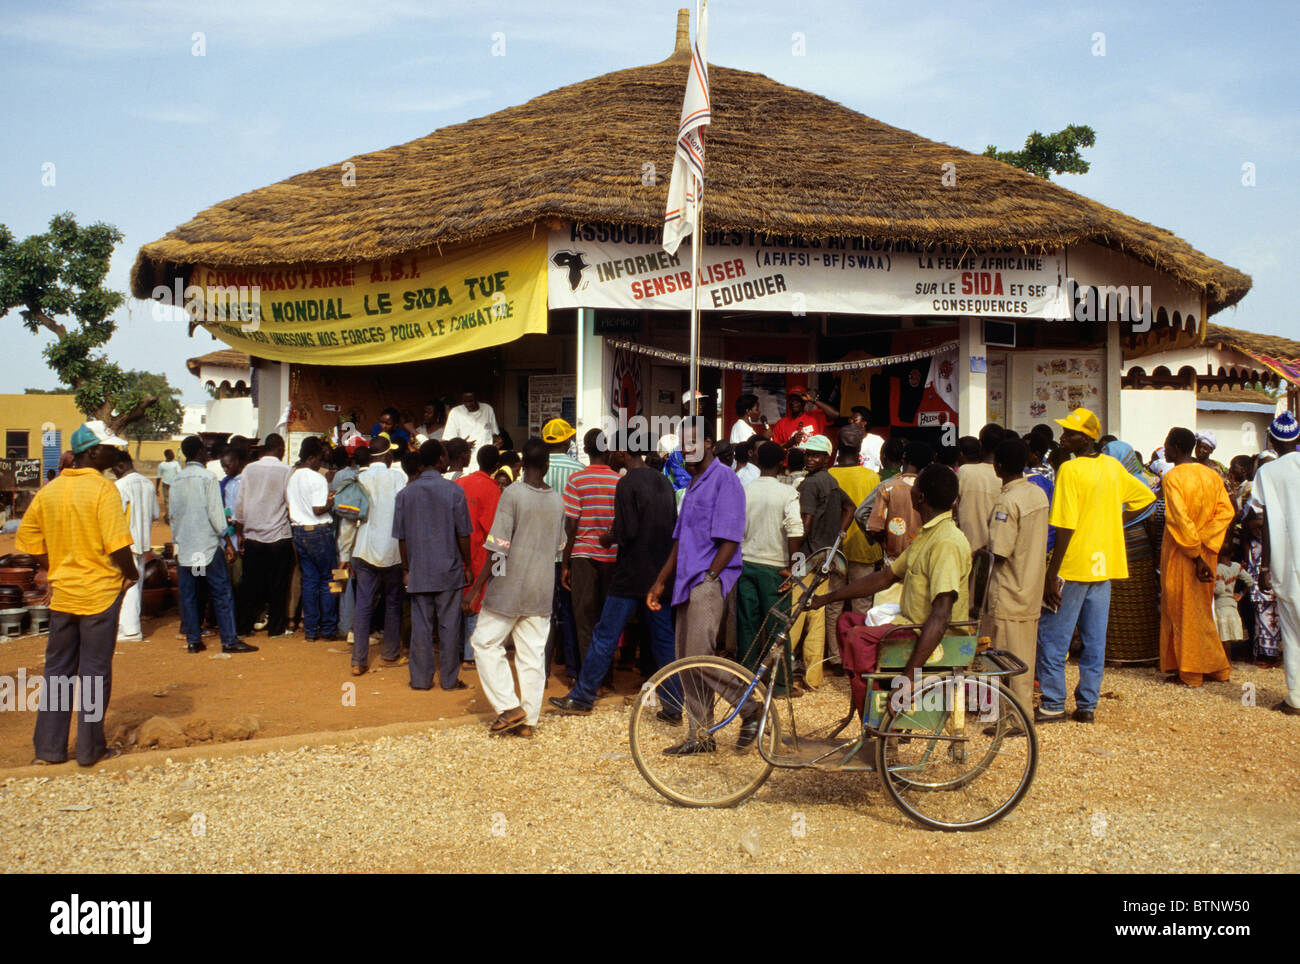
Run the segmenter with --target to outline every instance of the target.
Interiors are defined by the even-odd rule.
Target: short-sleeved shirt
[[[960,466],[957,472],[959,487],[959,499],[956,510],[958,524],[974,550],[985,546],[988,541],[987,523],[993,504],[1002,491],[1002,484],[991,463],[979,462]]]
[[[859,466],[833,466],[828,470],[850,499],[859,507],[870,497],[880,483],[878,474],[871,469]],[[871,564],[881,560],[882,551],[879,545],[868,541],[859,526],[851,524],[842,548],[846,559],[851,563]]]
[[[179,462],[174,460],[159,462],[158,469],[158,477],[164,486],[170,486],[182,469]]]
[[[811,524],[805,527],[803,550],[807,555],[832,546],[839,534],[843,506],[852,502],[833,477],[825,468],[808,474],[799,490],[801,516],[811,516]]]
[[[246,466],[241,475],[242,481],[236,496],[233,518],[242,525],[244,538],[255,542],[268,544],[291,538],[291,533],[287,502],[287,487],[292,469],[274,456],[267,455]]]
[[[1073,531],[1059,570],[1061,579],[1078,582],[1094,582],[1128,578],[1128,573],[1122,514],[1125,508],[1132,510],[1144,508],[1155,500],[1155,494],[1113,457],[1103,454],[1092,457],[1076,457],[1063,464],[1058,471],[1049,519],[1052,525]]]
[[[367,517],[358,527],[351,555],[377,568],[389,568],[400,565],[400,549],[393,535],[393,521],[396,509],[396,496],[405,484],[404,477],[381,461],[374,461],[358,475],[358,480],[365,491],[369,502]]]
[[[792,418],[788,415],[783,417],[773,426],[772,435],[772,440],[783,445],[793,437],[798,432],[802,432],[808,437],[825,433],[828,419],[819,407],[806,408],[797,418]]]
[[[615,511],[611,529],[617,552],[617,558],[608,591],[609,596],[627,598],[644,598],[655,581],[670,552],[676,518],[676,500],[672,485],[660,472],[645,466],[629,470],[618,482],[615,489]]]
[[[1042,610],[1042,593],[1046,576],[1049,500],[1040,488],[1025,478],[1017,478],[1006,484],[993,504],[987,525],[989,549],[1001,560],[996,562],[988,585],[988,609],[993,617],[1008,620],[1037,620]]]
[[[728,440],[734,445],[748,441],[756,434],[751,424],[745,418],[739,418],[733,423]]]
[[[867,532],[884,532],[883,548],[886,556],[891,559],[898,559],[921,529],[921,519],[911,500],[911,489],[916,479],[916,474],[907,473],[892,476],[880,485],[866,525]]]
[[[37,555],[48,554],[52,610],[77,615],[94,615],[109,609],[123,590],[123,575],[109,555],[133,543],[116,486],[93,468],[67,468],[37,492],[18,529],[15,548],[18,552]]]
[[[950,592],[956,593],[950,622],[962,622],[969,619],[969,579],[971,567],[971,549],[968,541],[957,526],[950,511],[938,515],[922,526],[920,532],[907,548],[891,565],[894,574],[903,578],[900,613],[893,621],[899,624],[922,624],[928,619],[935,597]],[[967,628],[948,629],[946,634],[961,635],[968,633]]]
[[[731,469],[715,458],[691,483],[685,492],[673,537],[679,542],[672,599],[672,606],[681,605],[688,600],[691,589],[705,580],[705,574],[713,561],[720,543],[726,541],[742,542],[745,534],[745,490]],[[742,565],[742,554],[738,545],[737,550],[718,578],[724,598],[738,581]]]
[[[501,434],[493,407],[485,402],[479,402],[476,410],[471,412],[463,405],[457,405],[450,410],[443,431],[443,439],[462,438],[478,447],[491,446],[494,435]]]
[[[436,592],[462,588],[465,584],[463,559],[458,546],[458,538],[471,536],[472,527],[464,491],[435,472],[424,472],[401,489],[396,495],[392,529],[393,538],[405,541],[409,571],[407,592]]]
[[[789,563],[788,555],[789,539],[803,537],[803,522],[799,507],[799,491],[771,476],[761,476],[745,488],[745,532],[741,547],[744,563],[780,568],[786,567]]]
[[[563,491],[563,500],[566,518],[576,520],[577,525],[572,553],[573,558],[587,558],[597,562],[614,563],[617,558],[617,548],[603,548],[598,539],[612,525],[615,508],[615,489],[621,477],[607,465],[596,464],[571,474]]]
[[[319,513],[315,511],[316,507],[325,505],[329,495],[329,484],[323,475],[308,467],[304,466],[295,469],[289,479],[286,492],[289,516],[291,524],[301,526],[324,524],[333,521],[329,512]]]
[[[471,553],[471,568],[476,578],[487,560],[486,539],[493,523],[501,495],[501,489],[486,472],[479,470],[463,476],[455,482],[465,492],[472,528],[470,537]],[[471,592],[473,587],[467,587],[466,592]]]
[[[554,559],[565,543],[563,502],[558,492],[548,487],[537,488],[522,480],[507,487],[501,496],[493,523],[485,544],[489,555],[500,553],[504,555],[502,572],[494,574],[485,591],[481,606],[501,615],[516,618],[550,615],[552,608],[554,589]]]

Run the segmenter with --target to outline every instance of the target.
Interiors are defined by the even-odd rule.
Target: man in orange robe
[[[1166,506],[1166,527],[1161,560],[1162,593],[1160,650],[1162,671],[1178,674],[1169,680],[1199,687],[1206,675],[1217,681],[1227,681],[1231,670],[1213,616],[1214,577],[1218,553],[1235,513],[1219,473],[1194,459],[1196,439],[1190,429],[1173,428],[1165,441],[1166,460],[1175,465],[1161,479]]]

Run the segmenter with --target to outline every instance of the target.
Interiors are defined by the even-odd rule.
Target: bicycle
[[[833,546],[814,554],[804,565],[814,578],[806,583],[794,581],[768,613],[754,640],[760,651],[757,672],[717,656],[690,656],[665,666],[647,682],[632,706],[629,735],[633,759],[645,780],[667,799],[688,807],[727,807],[737,805],[758,790],[776,768],[876,772],[895,805],[921,825],[942,830],[972,830],[989,825],[1011,812],[1026,795],[1036,770],[1038,745],[1032,716],[1001,683],[1001,679],[1029,671],[1025,663],[1006,650],[978,650],[977,619],[954,622],[926,662],[906,704],[889,687],[910,657],[920,625],[898,625],[880,645],[877,669],[853,674],[867,686],[861,705],[851,695],[848,715],[800,736],[790,689],[781,697],[774,696],[779,668],[790,681],[788,649],[791,628],[833,571],[847,572],[847,563],[839,548],[843,533]],[[687,739],[699,741],[702,752],[671,756],[662,751]],[[971,582],[983,591],[992,557],[986,553]],[[858,715],[861,728],[841,736]],[[783,701],[787,723],[773,703]]]

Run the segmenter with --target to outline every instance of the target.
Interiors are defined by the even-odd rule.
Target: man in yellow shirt
[[[1154,493],[1111,456],[1101,454],[1096,444],[1102,432],[1097,415],[1082,407],[1056,422],[1064,428],[1059,445],[1073,456],[1058,472],[1048,522],[1055,527],[1055,542],[1043,589],[1044,610],[1038,624],[1037,669],[1043,700],[1034,717],[1038,724],[1065,720],[1065,663],[1074,629],[1078,627],[1083,646],[1079,662],[1079,682],[1075,692],[1076,709],[1072,717],[1078,722],[1093,723],[1103,675],[1111,580],[1129,577],[1123,529],[1126,513],[1133,514],[1155,501]]]
[[[33,737],[37,764],[66,762],[74,682],[79,681],[76,756],[84,767],[121,752],[107,748],[103,722],[111,688],[111,669],[123,592],[139,579],[132,553],[132,540],[118,490],[102,473],[117,461],[117,448],[128,444],[108,431],[102,422],[95,420],[83,424],[71,437],[74,464],[38,492],[22,521],[16,537],[17,551],[40,556],[49,573],[51,619],[45,657],[42,694]]]
[[[971,570],[971,547],[953,519],[952,507],[958,496],[958,478],[948,466],[932,464],[921,470],[909,492],[921,522],[920,531],[899,557],[884,568],[831,593],[814,596],[811,606],[817,608],[829,603],[871,596],[903,580],[899,614],[894,620],[894,625],[921,625],[912,656],[891,687],[900,706],[909,703],[913,674],[923,665],[952,624],[969,620],[968,584]],[[845,611],[839,620],[841,650],[847,668],[852,663],[856,671],[853,678],[854,704],[861,707],[866,687],[856,673],[875,669],[875,650],[883,639],[895,631],[893,625],[866,626],[863,614]]]
[[[837,463],[828,470],[831,475],[856,506],[861,506],[881,483],[877,472],[860,464],[859,457],[865,434],[863,429],[855,425],[849,425],[838,430]],[[864,532],[859,526],[850,524],[841,547],[847,562],[847,573],[843,576],[833,571],[829,580],[829,588],[833,591],[870,574],[883,557],[880,545],[868,541]],[[832,667],[841,663],[836,628],[843,607],[843,603],[832,603],[827,606],[825,623],[827,644],[826,650]],[[871,599],[857,598],[850,604],[852,610],[865,614],[871,606]]]

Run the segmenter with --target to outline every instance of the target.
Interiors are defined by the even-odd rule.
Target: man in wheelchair
[[[912,503],[920,515],[923,527],[911,544],[891,565],[828,594],[816,595],[809,604],[813,609],[832,602],[872,596],[902,580],[900,611],[891,623],[877,626],[866,625],[866,617],[850,611],[840,616],[836,629],[847,669],[851,663],[857,672],[870,672],[876,669],[876,652],[883,639],[920,631],[912,655],[892,688],[899,705],[910,704],[914,676],[953,624],[969,620],[968,584],[973,556],[967,539],[956,525],[952,510],[958,494],[958,476],[949,468],[935,462],[921,471],[911,490]],[[855,706],[860,703],[855,687]]]

